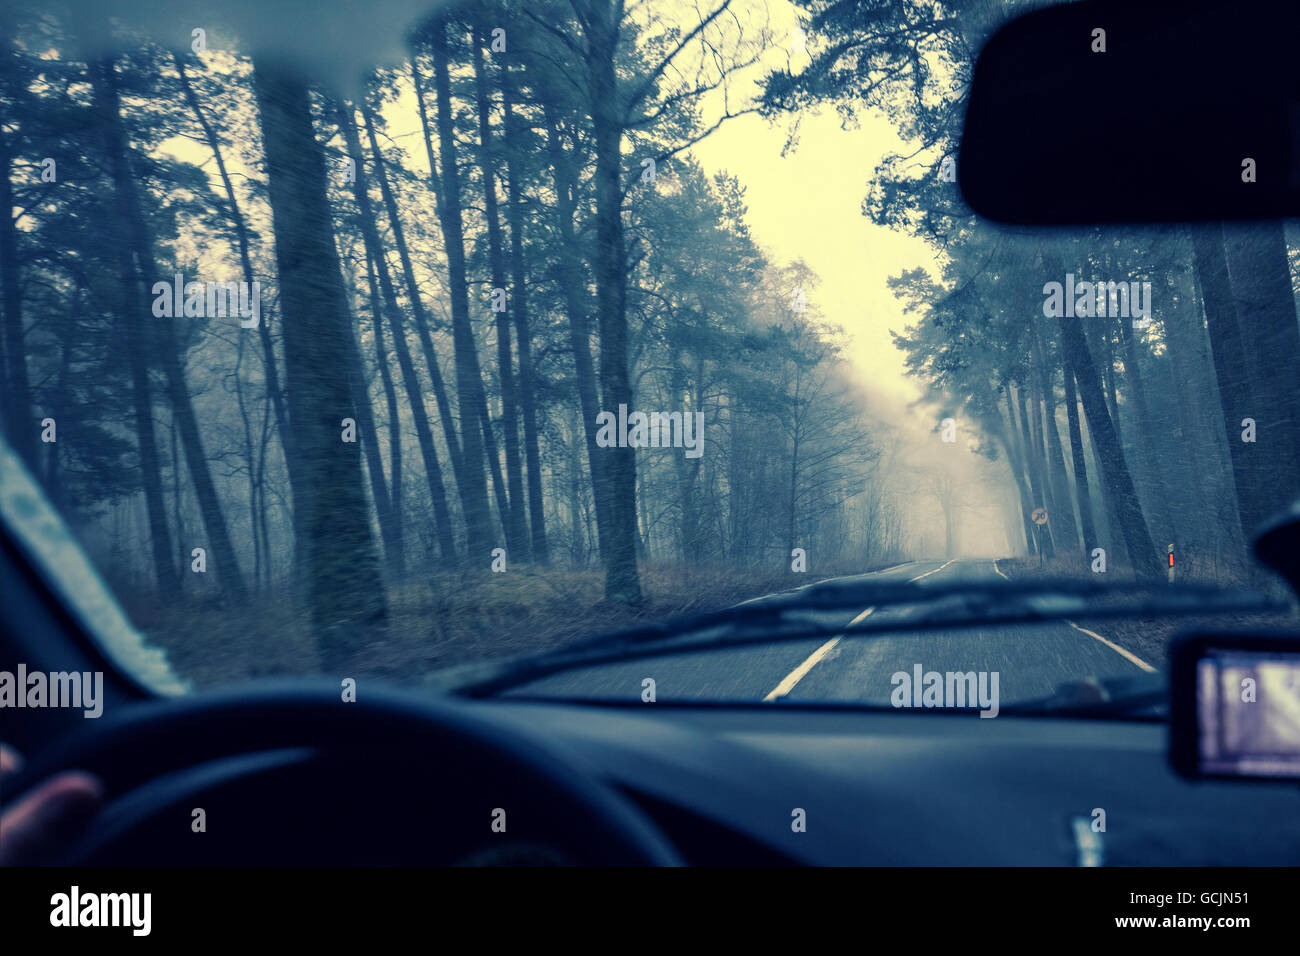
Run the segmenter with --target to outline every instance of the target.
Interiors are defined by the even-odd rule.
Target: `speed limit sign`
[[[1033,510],[1031,517],[1034,523],[1040,526],[1045,525],[1049,519],[1045,508],[1040,507]]]

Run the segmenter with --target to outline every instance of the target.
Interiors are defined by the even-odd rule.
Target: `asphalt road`
[[[902,630],[866,636],[831,636],[791,642],[638,660],[565,672],[517,689],[515,693],[618,700],[641,700],[644,677],[654,678],[657,701],[710,700],[826,701],[888,704],[895,685],[891,678],[897,672],[914,673],[917,664],[925,671],[997,673],[1001,706],[1047,695],[1063,683],[1084,678],[1134,675],[1153,668],[1103,634],[1063,621],[1033,624],[909,632]],[[956,579],[996,579],[1001,573],[993,560],[916,561],[860,577],[875,580],[939,582]],[[806,618],[836,629],[858,621],[897,621],[903,626],[921,610],[915,604],[849,612],[809,613]]]

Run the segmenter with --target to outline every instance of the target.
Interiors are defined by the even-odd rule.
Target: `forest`
[[[982,36],[1026,3],[797,0],[798,62],[763,4],[654,0],[487,1],[429,6],[400,33],[402,56],[379,57],[355,75],[294,45],[291,17],[273,31],[214,15],[208,27],[112,15],[110,6],[5,7],[0,28],[0,272],[3,296],[0,409],[6,441],[77,530],[104,576],[142,628],[174,632],[173,648],[210,676],[340,667],[362,654],[387,673],[595,630],[640,616],[720,603],[919,556],[890,425],[871,418],[861,378],[845,358],[845,320],[819,308],[813,267],[772,255],[750,225],[744,183],[725,171],[706,171],[691,151],[727,124],[751,113],[786,130],[795,151],[804,114],[886,115],[909,148],[862,172],[862,216],[926,242],[934,264],[900,271],[889,284],[909,322],[892,336],[936,442],[951,419],[965,448],[1000,475],[997,487],[930,475],[953,557],[963,501],[993,500],[1011,549],[1084,573],[1101,548],[1112,574],[1163,575],[1169,546],[1189,573],[1223,581],[1245,574],[1249,534],[1300,490],[1300,337],[1295,308],[1297,247],[1284,224],[1015,231],[977,220],[963,204],[954,172],[966,88]],[[703,427],[698,444],[602,440],[601,427],[624,409]],[[1046,287],[1094,281],[1109,290],[1056,309]]]
[[[960,420],[983,455],[1004,461],[1019,504],[1007,517],[1019,527],[1012,535],[1028,552],[1081,558],[1096,569],[1096,548],[1105,551],[1107,563],[1146,577],[1162,573],[1168,552],[1179,554],[1193,575],[1229,581],[1247,573],[1249,540],[1261,524],[1288,508],[1300,488],[1300,336],[1294,298],[1297,282],[1297,244],[1282,222],[1038,230],[1001,228],[971,215],[957,188],[955,170],[964,104],[975,59],[987,34],[1005,19],[1039,4],[969,2],[872,4],[806,3],[812,32],[828,42],[805,71],[772,75],[765,90],[768,112],[827,106],[847,115],[883,110],[913,144],[913,152],[891,156],[874,172],[862,213],[881,224],[922,237],[936,249],[937,270],[911,269],[890,281],[916,322],[894,336],[910,373],[925,383],[932,406]],[[1040,507],[1053,517],[1038,533],[1030,516]]]
[[[116,591],[146,618],[165,607],[274,607],[287,597],[309,622],[324,661],[342,660],[388,628],[390,603],[457,593],[518,569],[596,569],[607,604],[637,606],[644,594],[639,565],[769,567],[775,578],[798,547],[820,556],[898,551],[898,527],[862,489],[875,453],[831,328],[801,290],[815,280],[801,263],[769,262],[748,232],[742,184],[692,163],[688,149],[728,117],[704,101],[765,51],[770,38],[726,18],[727,3],[693,20],[632,16],[598,2],[467,6],[429,17],[409,34],[409,58],[334,87],[317,86],[291,57],[226,52],[195,37],[191,48],[167,49],[123,24],[7,14],[3,30],[4,168],[3,231],[5,435],[55,502],[78,525]],[[599,416],[625,406],[703,421],[699,453],[598,444]],[[89,37],[112,37],[121,52],[103,51]]]

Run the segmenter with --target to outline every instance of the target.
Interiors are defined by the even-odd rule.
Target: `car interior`
[[[107,799],[84,832],[45,864],[80,867],[336,866],[580,866],[1295,867],[1300,852],[1300,631],[1246,623],[1202,627],[1198,592],[1175,589],[1173,544],[1151,590],[1164,609],[1193,617],[1168,644],[1167,665],[1131,667],[1127,682],[1093,681],[1041,709],[1006,702],[992,720],[963,705],[904,709],[881,700],[740,697],[644,692],[639,669],[680,654],[714,661],[723,675],[738,651],[791,655],[821,669],[849,646],[867,648],[886,627],[908,639],[929,629],[978,636],[997,622],[1063,622],[1103,599],[1092,580],[1026,589],[993,561],[976,589],[904,562],[897,585],[815,583],[682,621],[593,627],[601,636],[525,657],[479,662],[402,682],[332,668],[190,689],[135,627],[16,450],[0,441],[0,673],[103,673],[99,720],[73,708],[27,708],[20,692],[3,710],[0,738],[26,756],[22,770],[3,784],[6,807],[55,774],[80,769],[102,780]],[[1008,14],[976,64],[957,168],[962,194],[977,214],[1023,236],[1081,224],[1162,224],[1284,217],[1300,211],[1293,59],[1279,44],[1293,42],[1295,13],[1269,7],[1268,21],[1223,20],[1225,4],[1191,4],[1181,19],[1163,8],[1088,0]],[[1252,560],[1260,603],[1240,605],[1292,615],[1300,586],[1300,501],[1254,535]],[[551,682],[604,667],[626,692],[581,694]],[[1087,45],[1061,46],[1104,20],[1112,51],[1104,79]],[[182,840],[198,807],[221,826],[219,839]],[[1263,171],[1257,188],[1238,189],[1242,138]],[[891,603],[931,609],[912,619],[870,613]],[[1130,144],[1108,151],[1080,147],[1090,134]],[[1203,69],[1210,29],[1220,44],[1214,71]]]

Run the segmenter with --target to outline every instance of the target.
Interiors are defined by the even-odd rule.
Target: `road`
[[[1065,621],[928,631],[889,631],[873,636],[830,636],[799,641],[638,660],[564,672],[518,689],[517,693],[620,700],[641,699],[644,678],[654,678],[657,701],[711,700],[826,701],[889,704],[895,672],[913,673],[917,664],[926,672],[997,673],[1001,705],[1048,695],[1062,683],[1090,676],[1127,676],[1155,669],[1103,634]],[[952,561],[916,561],[859,577],[864,580],[925,581],[996,579],[1003,574],[994,560],[960,560]],[[863,620],[905,622],[921,613],[915,604],[846,612],[809,612],[805,618],[835,630]]]

